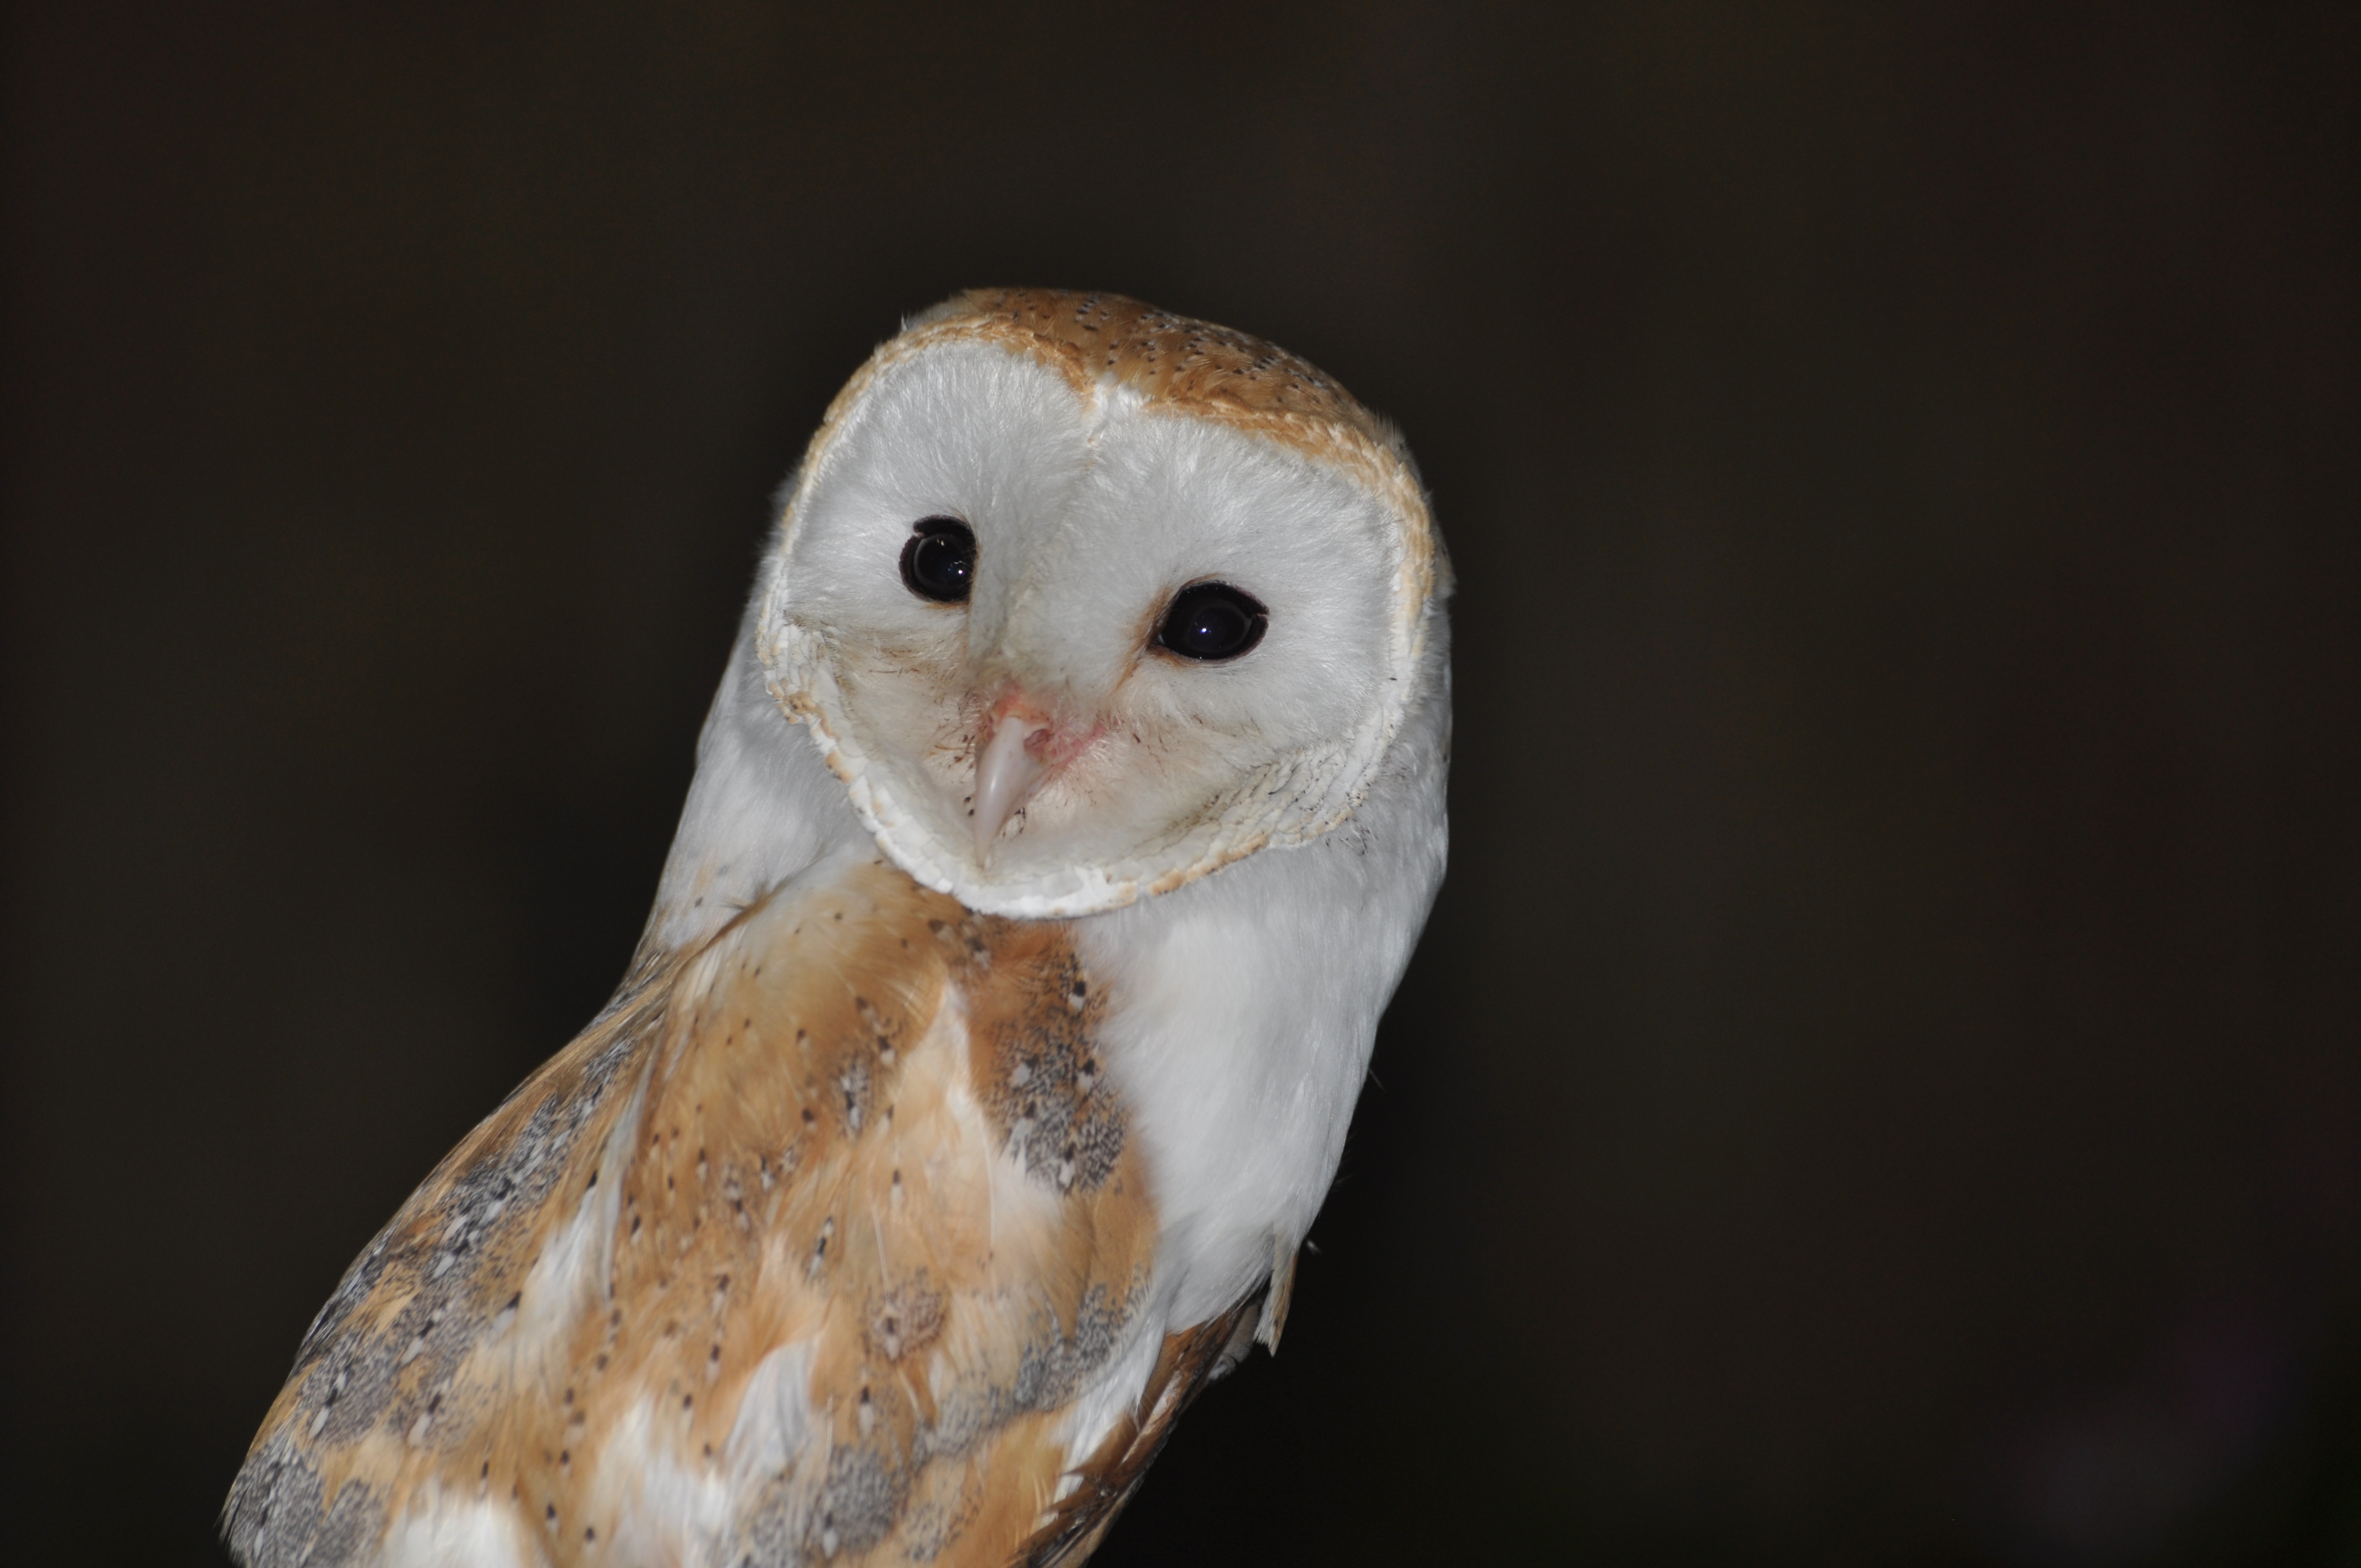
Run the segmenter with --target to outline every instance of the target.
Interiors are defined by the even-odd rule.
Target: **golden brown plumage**
[[[695,1505],[699,1472],[735,1475],[753,1505],[704,1522],[718,1562],[1078,1562],[1121,1505],[1179,1411],[1254,1321],[1254,1302],[1168,1341],[1142,1400],[1082,1453],[1069,1453],[1068,1407],[1084,1380],[1123,1350],[1154,1260],[1156,1210],[1122,1106],[1095,1054],[1096,994],[1063,924],[983,918],[873,861],[819,886],[748,908],[697,953],[650,963],[591,1029],[525,1083],[446,1159],[354,1268],[308,1337],[228,1512],[233,1540],[312,1542],[312,1563],[366,1554],[385,1527],[433,1495],[490,1502],[554,1562],[639,1562],[632,1517]],[[807,1400],[809,1430],[780,1440],[750,1401]]]

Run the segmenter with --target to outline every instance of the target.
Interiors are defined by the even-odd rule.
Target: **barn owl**
[[[1400,438],[1309,364],[1254,338],[1104,294],[977,290],[912,319],[836,397],[792,479],[697,753],[697,768],[643,940],[613,1001],[453,1151],[355,1263],[313,1325],[225,1504],[225,1534],[245,1564],[1076,1564],[1092,1552],[1191,1398],[1285,1323],[1296,1253],[1334,1176],[1380,1013],[1405,966],[1445,865],[1448,566]]]

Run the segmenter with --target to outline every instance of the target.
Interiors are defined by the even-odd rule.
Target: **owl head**
[[[992,289],[962,294],[917,318],[876,353],[833,402],[790,487],[755,612],[755,644],[773,697],[808,729],[884,851],[918,881],[987,914],[1084,916],[1174,888],[1262,849],[1303,843],[1345,821],[1367,790],[1405,714],[1437,676],[1424,654],[1438,630],[1447,571],[1416,473],[1398,435],[1308,364],[1257,340],[1107,294]]]

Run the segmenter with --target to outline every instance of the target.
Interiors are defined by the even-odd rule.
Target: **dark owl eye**
[[[899,558],[903,580],[913,592],[928,600],[944,603],[965,601],[971,593],[976,554],[974,533],[962,522],[948,517],[929,517],[917,522]]]
[[[1253,649],[1267,630],[1268,610],[1252,596],[1224,583],[1193,585],[1176,595],[1159,627],[1156,641],[1166,649],[1189,659],[1212,662],[1233,659]]]

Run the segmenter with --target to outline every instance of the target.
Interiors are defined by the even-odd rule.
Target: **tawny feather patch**
[[[1063,1478],[1081,1461],[1115,1474],[1138,1442],[1135,1421],[1107,1454],[1070,1453],[1058,1419],[1082,1382],[1126,1347],[1153,1263],[1156,1207],[1092,1032],[1103,1006],[1060,926],[979,917],[873,862],[828,885],[748,910],[697,958],[648,978],[456,1150],[354,1269],[310,1335],[230,1511],[233,1541],[305,1543],[331,1562],[413,1506],[423,1490],[488,1501],[565,1561],[634,1561],[634,1518],[672,1507],[699,1516],[699,1491],[741,1500],[694,1520],[717,1562],[818,1557],[870,1562],[1006,1563],[1037,1533],[1075,1530],[1060,1493],[1118,1502],[1127,1476],[1078,1492]],[[677,1501],[651,1497],[650,1471],[679,1475]]]

